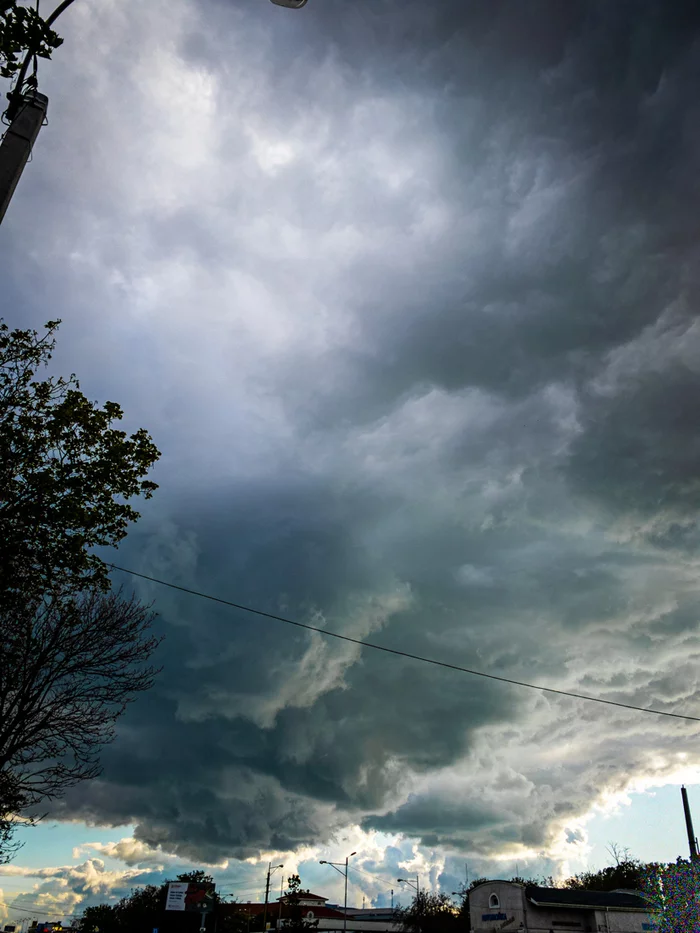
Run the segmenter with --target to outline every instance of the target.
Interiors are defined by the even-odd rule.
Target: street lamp
[[[320,860],[318,864],[326,864],[331,866],[339,873],[344,876],[344,888],[345,892],[344,897],[344,922],[343,927],[344,933],[347,931],[347,900],[348,878],[348,866],[349,858],[357,854],[353,852],[348,856],[346,858],[344,864],[344,872],[342,869],[343,863],[336,863],[325,860]],[[278,2],[278,0],[273,0],[273,2]]]
[[[46,118],[49,97],[38,92],[36,82],[27,82],[27,72],[37,50],[35,46],[28,49],[18,73],[14,89],[7,95],[8,105],[4,115],[9,126],[0,143],[0,219],[1,223],[32,151],[40,130]],[[75,0],[62,0],[45,21],[45,26],[49,29],[62,13],[72,4]],[[271,0],[274,4],[291,9],[302,9],[308,0]],[[3,8],[9,5],[0,1]]]
[[[10,102],[6,114],[8,122],[12,122],[19,111],[22,101],[27,72],[33,56],[34,50],[29,48],[17,77],[14,91],[7,95]],[[46,27],[50,28],[63,12],[72,4],[75,0],[62,0],[45,21]],[[271,0],[274,4],[291,9],[300,9],[306,4],[308,0]]]
[[[398,883],[405,883],[411,886],[416,892],[417,897],[420,893],[419,882],[419,877],[417,873],[416,877],[416,881],[414,882],[408,879],[400,878],[397,879]]]

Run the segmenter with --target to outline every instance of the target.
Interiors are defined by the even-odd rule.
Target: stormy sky
[[[161,487],[118,552],[119,563],[136,571],[358,638],[515,679],[698,717],[700,434],[699,222],[700,15],[695,4],[649,0],[313,0],[298,14],[261,0],[79,0],[60,21],[66,44],[40,70],[40,87],[50,96],[49,117],[0,233],[3,315],[24,328],[62,317],[54,368],[77,374],[88,397],[122,403],[127,428],[147,427],[163,454],[153,477]],[[344,838],[365,846],[364,869],[392,880],[409,862],[452,891],[466,860],[491,869],[505,859],[553,870],[585,854],[587,813],[628,788],[698,778],[697,725],[528,691],[342,644],[116,574],[113,579],[156,603],[163,670],[154,689],[130,709],[103,758],[104,775],[57,802],[52,818],[131,830],[121,850],[93,848],[140,872],[170,859],[217,864],[332,846]]]

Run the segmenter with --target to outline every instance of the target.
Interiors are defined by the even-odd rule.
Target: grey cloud
[[[76,58],[56,56],[51,120],[8,218],[2,273],[23,324],[59,314],[66,319],[55,365],[79,372],[88,394],[122,400],[134,425],[147,424],[165,455],[156,476],[162,488],[120,553],[118,563],[207,592],[403,650],[506,676],[694,713],[697,699],[695,405],[697,387],[695,250],[697,11],[684,3],[397,3],[380,0],[311,0],[303,16],[285,16],[267,4],[181,3],[86,11],[65,30]],[[138,840],[188,858],[242,858],[328,840],[350,822],[420,837],[428,847],[471,852],[485,870],[502,848],[527,847],[547,867],[547,852],[602,791],[648,770],[652,750],[671,772],[678,733],[653,720],[634,720],[339,644],[138,582],[138,592],[158,601],[164,673],[147,699],[130,710],[104,760],[104,777],[58,802],[54,815],[114,826],[134,821]],[[471,789],[455,799],[452,771]],[[673,678],[684,658],[684,688]]]

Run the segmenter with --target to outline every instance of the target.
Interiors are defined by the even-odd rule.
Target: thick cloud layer
[[[698,14],[692,4],[652,2],[313,0],[297,15],[257,2],[157,2],[78,7],[65,28],[67,50],[44,70],[51,83],[51,117],[2,231],[2,275],[13,290],[6,317],[23,325],[64,317],[57,366],[78,372],[89,395],[120,399],[132,424],[148,426],[164,453],[156,478],[162,487],[118,556],[125,567],[353,636],[503,676],[698,716],[697,556],[699,354],[697,304]],[[56,816],[116,826],[134,822],[140,843],[211,862],[326,843],[350,824],[411,837],[451,855],[557,857],[580,842],[580,819],[602,795],[697,762],[694,725],[558,699],[342,644],[138,581],[160,611],[163,674],[149,696],[131,708],[104,759],[104,776],[57,803]],[[444,863],[445,884],[456,884],[455,863]]]

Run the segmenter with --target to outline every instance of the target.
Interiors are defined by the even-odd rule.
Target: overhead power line
[[[27,909],[27,907],[15,906],[14,904],[10,904],[0,900],[0,906],[13,910],[18,911],[32,915],[38,912],[48,913],[48,914],[60,912],[60,908],[47,907],[27,902],[28,906],[34,909]]]
[[[461,666],[355,638],[238,603],[198,591],[113,564],[107,564],[113,569],[194,596],[265,618],[367,648],[451,670],[503,683],[566,697],[685,721],[700,722],[700,718],[683,714],[649,708],[598,697],[525,682]]]
[[[351,865],[349,865],[349,871],[358,872],[370,878],[379,886],[388,889],[393,889],[395,885],[393,882],[388,882],[384,879],[364,870]]]

